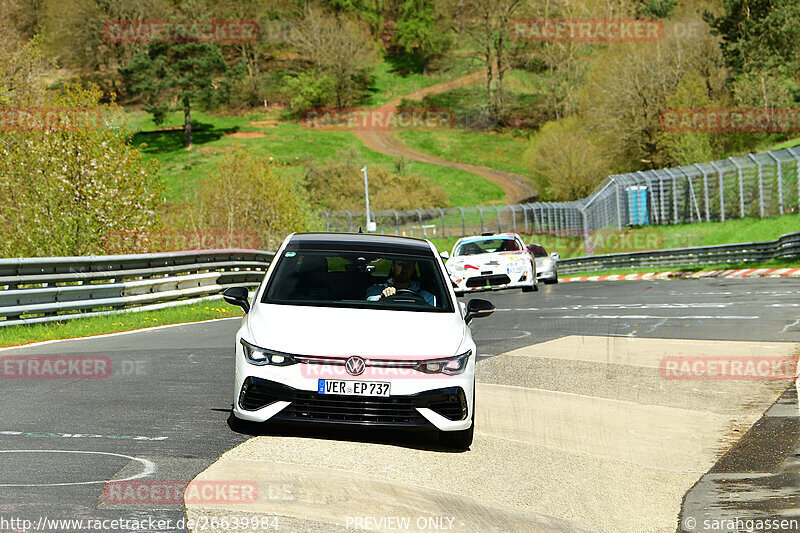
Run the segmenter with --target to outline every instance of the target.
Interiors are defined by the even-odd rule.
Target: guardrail
[[[218,298],[221,291],[230,286],[257,286],[263,278],[275,253],[249,250],[208,250],[163,253],[78,257],[0,259],[0,326],[57,321],[131,311],[151,310]]]
[[[67,320],[75,318],[164,308],[218,298],[225,288],[233,286],[258,286],[274,256],[273,252],[246,250],[208,250],[148,254],[72,257],[0,259],[0,327],[14,325]],[[787,234],[774,241],[601,255],[562,259],[557,267],[562,274],[620,268],[670,267],[697,264],[713,264],[763,262],[771,259],[800,257],[800,232]]]
[[[743,243],[686,248],[600,255],[563,259],[558,261],[558,272],[565,274],[579,272],[617,269],[684,266],[699,264],[704,265],[733,263],[762,262],[773,259],[800,257],[800,232],[783,235],[774,241]]]

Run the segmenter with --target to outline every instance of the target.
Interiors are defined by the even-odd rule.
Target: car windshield
[[[528,247],[530,248],[529,249],[534,256],[536,258],[547,257],[547,253],[545,249],[541,246],[537,245],[532,245]]]
[[[521,249],[513,237],[486,237],[488,238],[473,239],[462,242],[456,248],[453,255],[458,256],[473,255],[485,253],[509,251],[517,251]]]
[[[287,251],[282,254],[262,298],[263,303],[353,308],[368,308],[428,312],[453,312],[453,307],[445,283],[445,279],[433,257],[427,257],[369,252],[335,252]],[[382,293],[388,286],[395,287],[395,294],[386,297]]]

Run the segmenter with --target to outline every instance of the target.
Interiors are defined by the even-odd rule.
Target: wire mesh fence
[[[425,209],[370,211],[370,217],[379,233],[421,237],[457,237],[487,232],[550,233],[558,235],[579,235],[602,229],[637,226],[718,221],[747,217],[767,217],[800,212],[800,149],[789,148],[780,150],[679,167],[608,176],[587,198],[570,202],[538,202],[521,204]],[[330,232],[352,232],[367,228],[366,212],[345,211],[324,211],[319,214],[319,225]]]

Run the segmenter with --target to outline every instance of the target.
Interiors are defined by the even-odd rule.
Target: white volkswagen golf
[[[485,300],[473,299],[465,305],[459,304],[436,248],[427,240],[382,235],[309,233],[289,235],[281,246],[264,279],[251,300],[245,287],[231,287],[224,292],[225,301],[242,307],[246,313],[237,334],[233,415],[238,419],[256,422],[274,421],[428,429],[439,433],[441,443],[461,449],[469,448],[473,438],[476,347],[468,325],[472,319],[491,315],[495,307]]]

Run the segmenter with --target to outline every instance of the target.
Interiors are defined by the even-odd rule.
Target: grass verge
[[[0,327],[0,347],[12,346],[48,340],[74,338],[141,329],[149,327],[222,318],[242,316],[241,309],[227,304],[220,300],[212,300],[198,303],[152,311],[143,311],[123,313],[105,316],[81,318],[60,322]]]

